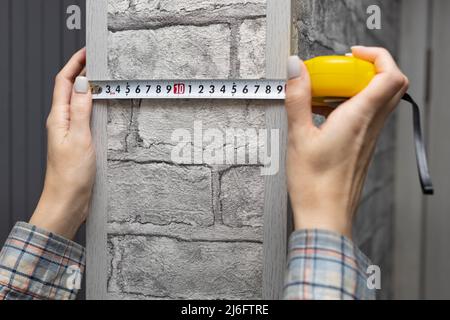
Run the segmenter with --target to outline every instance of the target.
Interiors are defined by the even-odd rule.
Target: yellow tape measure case
[[[321,99],[336,98],[349,98],[354,96],[363,90],[370,82],[376,74],[375,66],[371,63],[357,58],[344,56],[323,56],[314,58],[305,62],[311,77],[312,87],[312,94],[316,101]]]

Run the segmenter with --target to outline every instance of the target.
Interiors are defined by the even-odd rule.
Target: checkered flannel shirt
[[[368,288],[367,281],[368,277],[367,269],[371,264],[365,255],[347,238],[327,231],[319,230],[301,230],[293,233],[290,237],[288,263],[284,289],[284,298],[290,300],[370,300],[375,299],[376,291]]]
[[[0,254],[0,299],[75,299],[77,292],[77,279],[79,284],[85,265],[85,253],[84,248],[73,242],[26,223],[19,222],[13,229]],[[368,259],[346,238],[329,232],[316,230],[295,231],[290,238],[289,245],[289,255],[284,294],[284,299],[306,299],[310,300],[331,299],[373,299],[375,295],[374,291],[368,289],[366,283],[366,269],[370,264]]]
[[[18,222],[11,232],[0,254],[0,300],[34,300],[49,299],[60,300],[75,299],[78,290],[85,264],[85,251],[83,247],[71,241],[26,223]]]

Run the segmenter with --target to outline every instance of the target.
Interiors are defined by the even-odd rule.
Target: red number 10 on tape
[[[185,92],[185,84],[181,83],[177,83],[175,84],[174,85],[174,94],[184,94]]]

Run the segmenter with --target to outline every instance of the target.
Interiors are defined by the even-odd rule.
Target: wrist
[[[350,239],[352,238],[352,215],[345,209],[341,209],[335,205],[326,206],[323,202],[320,206],[309,207],[305,206],[292,206],[293,208],[294,224],[295,230],[306,230],[315,229],[333,232],[344,236]]]
[[[318,217],[309,217],[304,215],[300,215],[294,214],[295,225],[294,223],[295,230],[313,230],[313,229],[329,231],[346,237],[352,240],[352,228],[351,223],[340,221],[336,219],[324,219],[320,217],[320,214],[317,214]],[[309,213],[313,215],[315,213]]]
[[[29,223],[48,231],[59,235],[68,239],[73,239],[80,226],[84,223],[88,212],[90,198],[88,194],[77,192],[62,188],[55,188],[50,184],[46,182],[44,190],[34,213]]]

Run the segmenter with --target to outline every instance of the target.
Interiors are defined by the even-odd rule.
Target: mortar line
[[[200,238],[190,239],[174,235],[164,235],[153,233],[146,233],[138,232],[130,234],[124,233],[119,233],[115,231],[113,232],[109,232],[108,235],[112,238],[119,238],[128,236],[137,237],[143,237],[166,238],[175,240],[178,242],[183,242],[196,243],[200,242],[215,243],[228,243],[232,244],[241,243],[263,244],[263,241],[259,240],[247,239],[238,239],[234,240],[224,239],[204,239]]]
[[[172,27],[184,26],[199,27],[205,27],[217,25],[230,25],[236,22],[236,21],[255,20],[266,18],[266,15],[258,15],[254,16],[247,16],[236,18],[231,18],[212,20],[209,19],[205,21],[198,21],[198,17],[192,17],[191,20],[185,21],[187,20],[174,21],[153,25],[146,24],[132,25],[122,27],[108,26],[108,30],[112,33],[127,31],[136,31],[153,30],[157,30]]]

